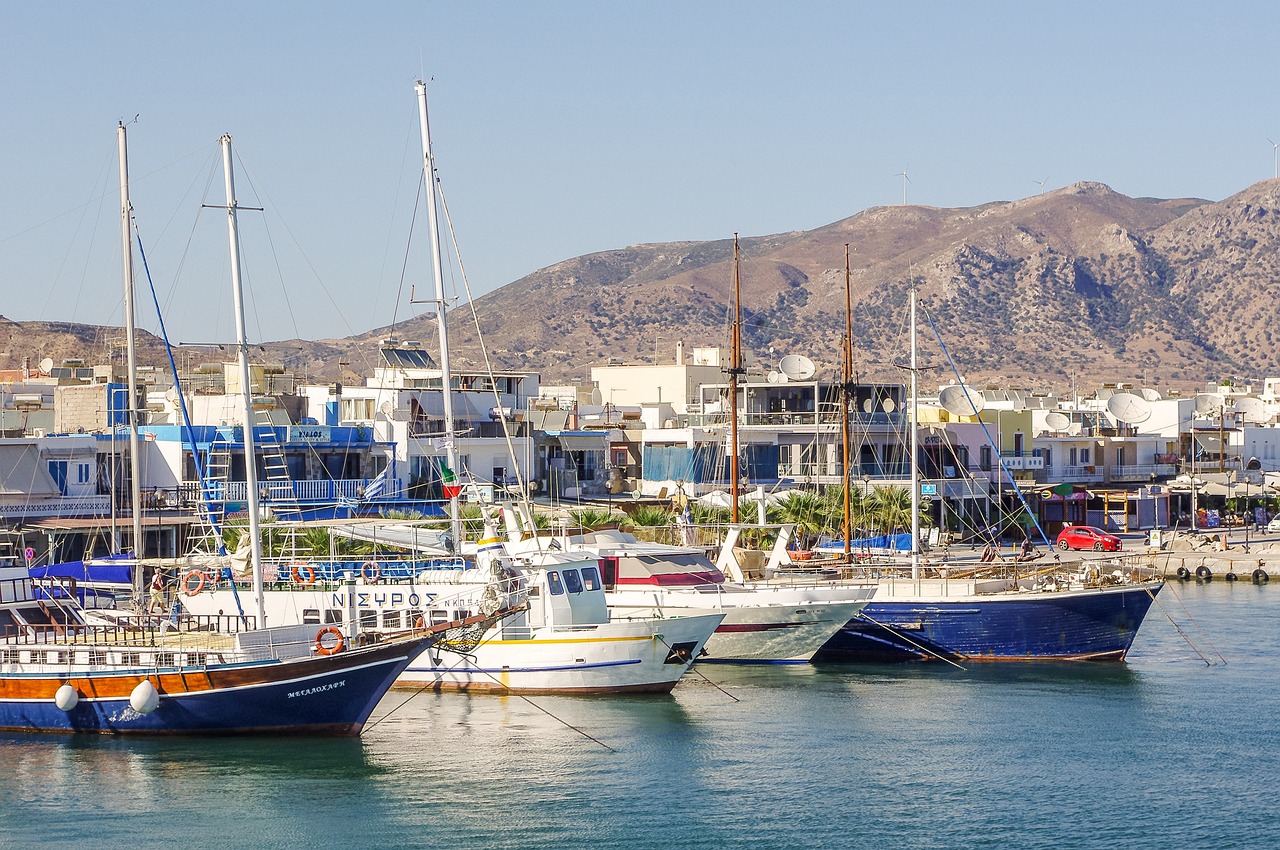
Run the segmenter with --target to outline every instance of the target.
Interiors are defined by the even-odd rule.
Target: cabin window
[[[552,595],[564,595],[564,588],[560,578],[559,572],[555,571],[548,571],[546,574],[548,586]]]
[[[564,570],[564,579],[567,589],[572,593],[581,593],[583,590],[583,584],[578,570]]]
[[[107,653],[103,650],[92,650],[90,653],[89,663],[94,666],[105,666],[107,663]]]
[[[189,665],[196,666],[207,666],[207,655],[204,653],[189,653],[187,659]]]
[[[378,619],[376,610],[365,610],[360,612],[359,619],[360,626],[363,628],[376,628]]]
[[[456,612],[456,620],[464,620],[472,616],[472,612],[467,609],[461,609]]]
[[[431,625],[440,625],[449,622],[449,616],[447,610],[443,609],[432,609],[430,613]]]
[[[595,567],[586,567],[581,570],[583,585],[587,591],[596,591],[600,589],[600,577]]]
[[[400,628],[402,624],[401,612],[397,611],[388,611],[383,613],[382,624],[384,628]]]
[[[121,654],[121,665],[128,667],[137,667],[142,665],[141,654],[134,652],[126,652]]]
[[[175,666],[176,659],[174,653],[168,652],[157,653],[156,662],[156,666],[159,668],[166,668]]]
[[[311,624],[320,624],[321,622],[320,609],[304,609],[302,613],[302,622],[304,625]]]
[[[406,611],[407,622],[416,628],[420,628],[422,624],[419,622],[422,617],[422,610],[417,608],[411,608]]]
[[[324,619],[326,624],[334,624],[343,622],[343,611],[340,609],[326,609]]]
[[[60,651],[49,651],[47,657],[47,663],[54,665],[63,665],[68,663],[68,654]]]

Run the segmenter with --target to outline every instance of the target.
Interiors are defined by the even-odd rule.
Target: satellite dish
[[[602,405],[602,395],[598,385],[592,389],[590,400],[590,404],[594,406]]]
[[[180,396],[178,389],[172,386],[165,390],[164,397],[172,404],[177,404],[179,400]]]
[[[786,378],[797,381],[803,381],[812,377],[816,371],[816,367],[812,360],[803,355],[792,354],[784,356],[779,363],[779,368]]]
[[[1148,401],[1157,401],[1162,399],[1162,395],[1156,390],[1152,388],[1142,388],[1141,393],[1144,399]]]
[[[50,374],[55,362],[50,357],[46,357],[41,359],[38,365],[39,371],[43,374],[47,375]]]
[[[1266,423],[1270,419],[1266,404],[1256,397],[1245,397],[1237,400],[1235,406],[1236,411],[1241,414],[1245,422],[1256,424]]]
[[[896,402],[891,398],[887,397],[882,400],[881,406],[886,413],[892,413],[896,408]]]
[[[1045,425],[1051,430],[1057,432],[1061,432],[1067,429],[1071,423],[1068,416],[1058,411],[1051,411],[1045,415]]]
[[[783,383],[787,380],[785,375],[780,372],[772,369],[767,376],[768,383],[774,384]]]
[[[1117,420],[1131,424],[1136,424],[1144,422],[1152,416],[1150,406],[1146,399],[1133,393],[1122,392],[1114,394],[1107,400],[1106,407],[1108,414]]]
[[[874,409],[874,407],[872,399],[868,398],[863,400],[862,406],[863,412],[872,413]]]
[[[1196,413],[1200,415],[1210,415],[1216,413],[1220,410],[1223,400],[1220,396],[1212,394],[1206,394],[1202,393],[1196,395],[1194,399],[1194,408]]]
[[[394,408],[391,401],[387,400],[382,402],[379,409],[383,415],[389,418],[393,415]]]
[[[964,385],[951,385],[942,389],[939,395],[939,404],[950,413],[959,416],[975,416],[985,408],[985,397],[979,392]]]

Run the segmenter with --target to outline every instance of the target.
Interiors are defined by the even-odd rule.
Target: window
[[[600,580],[597,568],[593,567],[586,567],[581,570],[581,574],[584,586],[587,591],[596,591],[600,589]]]
[[[583,590],[583,584],[578,570],[567,570],[564,570],[564,581],[567,588],[571,593],[581,593]]]
[[[558,571],[548,571],[546,574],[548,586],[552,595],[564,595],[564,588],[559,575]]]
[[[302,622],[304,625],[309,624],[320,624],[321,620],[319,609],[304,609],[302,613]]]
[[[359,617],[359,623],[362,628],[376,628],[378,620],[378,612],[375,610],[365,610],[360,612]]]
[[[339,609],[326,609],[324,619],[326,624],[330,624],[341,623],[343,620],[343,612]]]
[[[90,478],[90,466],[86,463],[80,463],[77,467],[77,482],[80,484],[85,484],[89,482]]]
[[[1086,465],[1090,464],[1090,448],[1081,448],[1079,454],[1081,464]]]
[[[384,628],[400,628],[402,624],[401,613],[398,611],[388,611],[383,613],[382,624]]]
[[[990,471],[992,468],[992,451],[989,445],[980,446],[979,456],[980,454],[979,463],[981,471]]]

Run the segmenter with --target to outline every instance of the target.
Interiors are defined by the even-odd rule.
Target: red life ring
[[[379,563],[372,561],[366,561],[361,568],[361,574],[365,581],[371,584],[375,584],[379,581],[382,571]]]
[[[206,578],[203,571],[193,569],[184,574],[182,581],[182,589],[184,594],[189,597],[195,596],[202,592],[206,583]]]
[[[345,640],[340,630],[333,626],[328,626],[318,631],[315,637],[315,649],[317,654],[327,656],[339,653],[345,648]],[[333,636],[336,640],[335,644],[329,645],[324,644],[324,639],[329,636]]]
[[[316,580],[316,573],[314,568],[310,564],[302,563],[295,563],[292,568],[291,574],[294,581],[305,584],[313,584]]]

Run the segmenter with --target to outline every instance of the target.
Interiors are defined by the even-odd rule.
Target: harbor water
[[[969,665],[963,670],[939,663],[880,666],[708,667],[686,677],[669,697],[537,698],[390,693],[359,740],[211,739],[130,739],[8,735],[0,738],[0,845],[7,847],[655,847],[1089,848],[1273,847],[1280,765],[1280,588],[1219,581],[1204,584],[1172,582],[1159,596],[1126,664]]]

